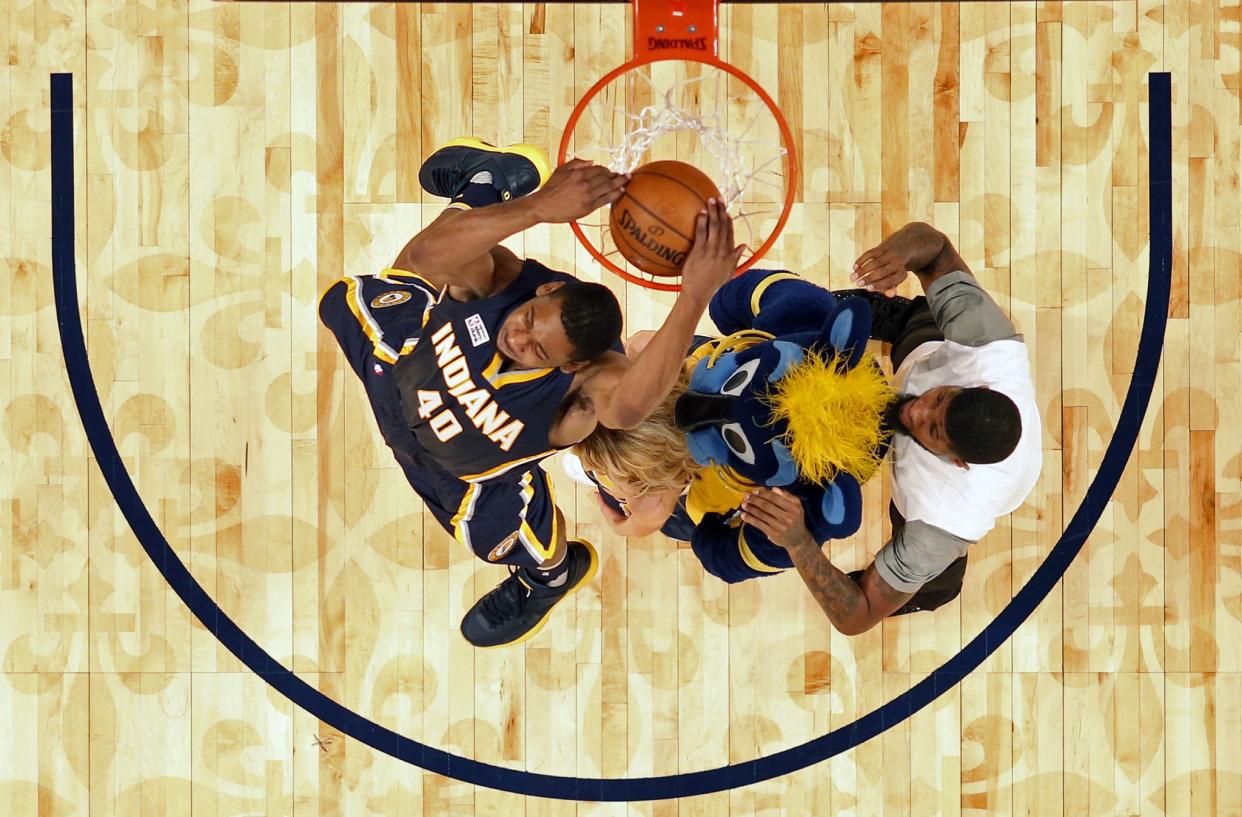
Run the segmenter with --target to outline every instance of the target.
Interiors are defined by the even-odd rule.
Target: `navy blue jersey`
[[[462,303],[444,295],[431,307],[415,348],[397,361],[394,371],[405,418],[423,450],[439,465],[461,480],[476,481],[493,478],[554,453],[548,437],[575,376],[558,368],[502,371],[503,360],[494,342],[502,323],[513,309],[535,297],[535,289],[543,283],[575,280],[570,275],[548,269],[537,262],[526,259],[516,279],[496,295]]]

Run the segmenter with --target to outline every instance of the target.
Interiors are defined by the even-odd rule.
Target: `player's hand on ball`
[[[603,206],[611,204],[619,198],[629,177],[582,159],[573,159],[556,168],[543,187],[529,196],[539,220],[544,223],[563,223],[583,218]]]
[[[806,546],[818,547],[806,526],[802,504],[800,499],[779,489],[764,489],[750,493],[742,503],[742,520],[760,530],[774,543],[787,549]]]
[[[708,299],[735,274],[742,254],[746,248],[745,244],[735,246],[733,221],[724,202],[719,199],[710,199],[705,213],[700,213],[696,222],[695,240],[682,268],[682,293]]]
[[[909,274],[906,261],[881,244],[865,252],[856,260],[850,279],[858,286],[874,292],[883,292],[890,296],[894,294],[897,286],[903,282]]]

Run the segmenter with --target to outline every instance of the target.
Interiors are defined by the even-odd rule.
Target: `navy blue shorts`
[[[559,524],[551,482],[539,464],[491,480],[472,482],[462,480],[428,458],[404,420],[399,394],[390,373],[398,357],[416,347],[426,314],[439,296],[434,287],[414,274],[388,270],[378,276],[351,276],[332,285],[320,298],[319,311],[322,322],[332,331],[352,368],[362,381],[381,432],[409,482],[442,527],[482,559],[501,564],[536,566],[547,560],[555,550]]]

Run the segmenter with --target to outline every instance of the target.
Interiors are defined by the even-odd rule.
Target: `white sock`
[[[569,574],[569,570],[563,570],[554,578],[549,579],[547,575],[553,571],[561,569],[564,564],[564,559],[569,557],[567,553],[558,564],[549,568],[537,567],[529,568],[525,568],[526,574],[530,579],[536,583],[546,587],[559,587],[565,583]]]
[[[473,176],[468,182],[472,184],[487,184],[489,185],[493,183],[493,177],[490,171],[480,171]]]

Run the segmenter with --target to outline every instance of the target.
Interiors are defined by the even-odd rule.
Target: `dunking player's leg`
[[[473,137],[462,137],[449,142],[433,153],[420,167],[419,178],[422,188],[433,195],[449,199],[448,206],[429,226],[454,218],[465,210],[476,209],[526,196],[540,187],[551,175],[551,165],[545,153],[536,146],[523,143],[500,148]]]
[[[448,142],[429,157],[420,168],[419,178],[421,186],[429,193],[449,199],[452,206],[473,208],[526,195],[538,188],[551,175],[551,165],[545,153],[538,146],[522,143],[500,148],[473,137],[464,137]]]
[[[554,506],[554,512],[556,521],[554,539],[553,553],[545,560],[529,571],[531,580],[550,587],[555,587],[563,585],[568,566],[566,558],[568,551],[568,542],[565,532],[565,521],[562,511]]]
[[[463,636],[476,647],[495,647],[519,643],[537,634],[556,605],[591,580],[599,560],[590,543],[567,539],[565,518],[554,504],[546,474],[538,466],[515,482],[507,480],[479,488],[476,495],[463,497],[461,505],[469,510],[455,514],[453,532],[458,539],[467,542],[482,560],[510,566],[510,576],[476,602],[461,621]]]

